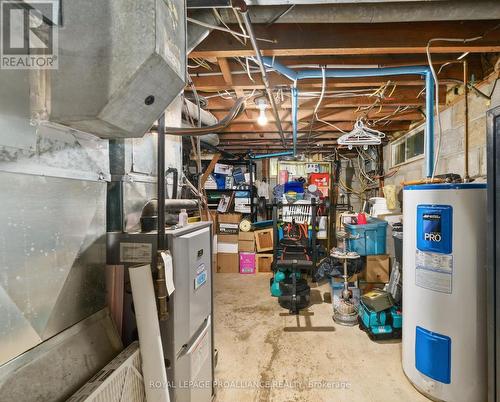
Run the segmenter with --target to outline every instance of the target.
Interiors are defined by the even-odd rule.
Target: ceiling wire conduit
[[[324,72],[326,78],[347,78],[370,77],[392,76],[399,75],[418,75],[425,77],[426,107],[425,151],[425,158],[426,174],[427,178],[432,178],[434,170],[434,80],[429,66],[408,66],[406,67],[366,68],[358,69],[326,69]],[[289,68],[276,61],[270,57],[263,57],[263,62],[266,67],[272,68],[293,81],[292,90],[295,87],[298,80],[307,79],[321,79],[323,74],[322,69],[316,69],[296,71]],[[297,118],[293,119],[293,128],[294,136],[297,136]],[[298,107],[297,101],[294,108]],[[294,97],[292,92],[292,101]],[[296,92],[298,95],[298,88]]]

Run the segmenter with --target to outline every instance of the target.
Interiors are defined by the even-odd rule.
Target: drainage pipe
[[[256,54],[257,61],[261,72],[263,84],[264,84],[266,91],[273,113],[275,120],[275,124],[279,132],[283,146],[286,146],[285,139],[277,107],[271,88],[263,61],[261,52],[258,44],[256,38],[250,18],[248,14],[248,8],[244,0],[238,2],[234,7],[242,16],[253,48]]]
[[[370,77],[376,77],[400,75],[419,75],[425,77],[426,95],[426,106],[425,157],[426,175],[429,179],[433,176],[434,166],[434,81],[430,67],[426,66],[410,66],[406,67],[366,68],[358,69],[325,69],[326,78],[347,78]],[[322,69],[316,69],[295,71],[275,61],[269,57],[263,57],[264,65],[274,69],[294,82],[294,86],[298,80],[305,79],[322,78]],[[293,121],[294,125],[294,131],[297,130],[297,122]]]

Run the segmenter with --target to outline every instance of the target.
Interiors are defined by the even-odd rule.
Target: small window
[[[424,129],[420,127],[411,131],[407,134],[391,144],[392,158],[392,165],[395,166],[403,163],[410,162],[419,158],[424,154]]]

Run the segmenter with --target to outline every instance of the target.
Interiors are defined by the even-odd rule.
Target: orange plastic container
[[[313,184],[316,185],[323,195],[324,197],[328,197],[329,193],[330,183],[330,177],[329,173],[311,173],[309,176],[309,184]]]

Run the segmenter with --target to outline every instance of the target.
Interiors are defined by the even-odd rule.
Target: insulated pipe
[[[286,147],[285,139],[277,107],[271,88],[263,61],[261,52],[257,42],[256,38],[250,18],[248,14],[248,9],[244,0],[240,0],[236,6],[235,4],[235,8],[242,15],[252,46],[256,54],[257,61],[261,72],[263,82],[272,108],[276,126],[279,132],[283,146]]]
[[[430,67],[426,66],[410,66],[406,67],[369,68],[355,69],[326,69],[325,74],[326,78],[347,78],[370,77],[375,77],[399,75],[420,75],[425,77],[426,93],[426,125],[425,136],[426,134],[425,147],[426,175],[429,179],[433,176],[434,166],[434,81]],[[304,79],[322,78],[322,69],[301,70],[297,72],[275,61],[269,57],[263,57],[264,65],[274,69],[295,82]],[[294,130],[296,130],[296,122],[294,122]]]
[[[178,127],[164,127],[164,133],[171,135],[186,136],[202,136],[220,131],[225,128],[237,117],[243,112],[245,108],[244,103],[246,99],[242,97],[237,99],[235,103],[227,115],[215,125],[204,127],[176,128]]]

